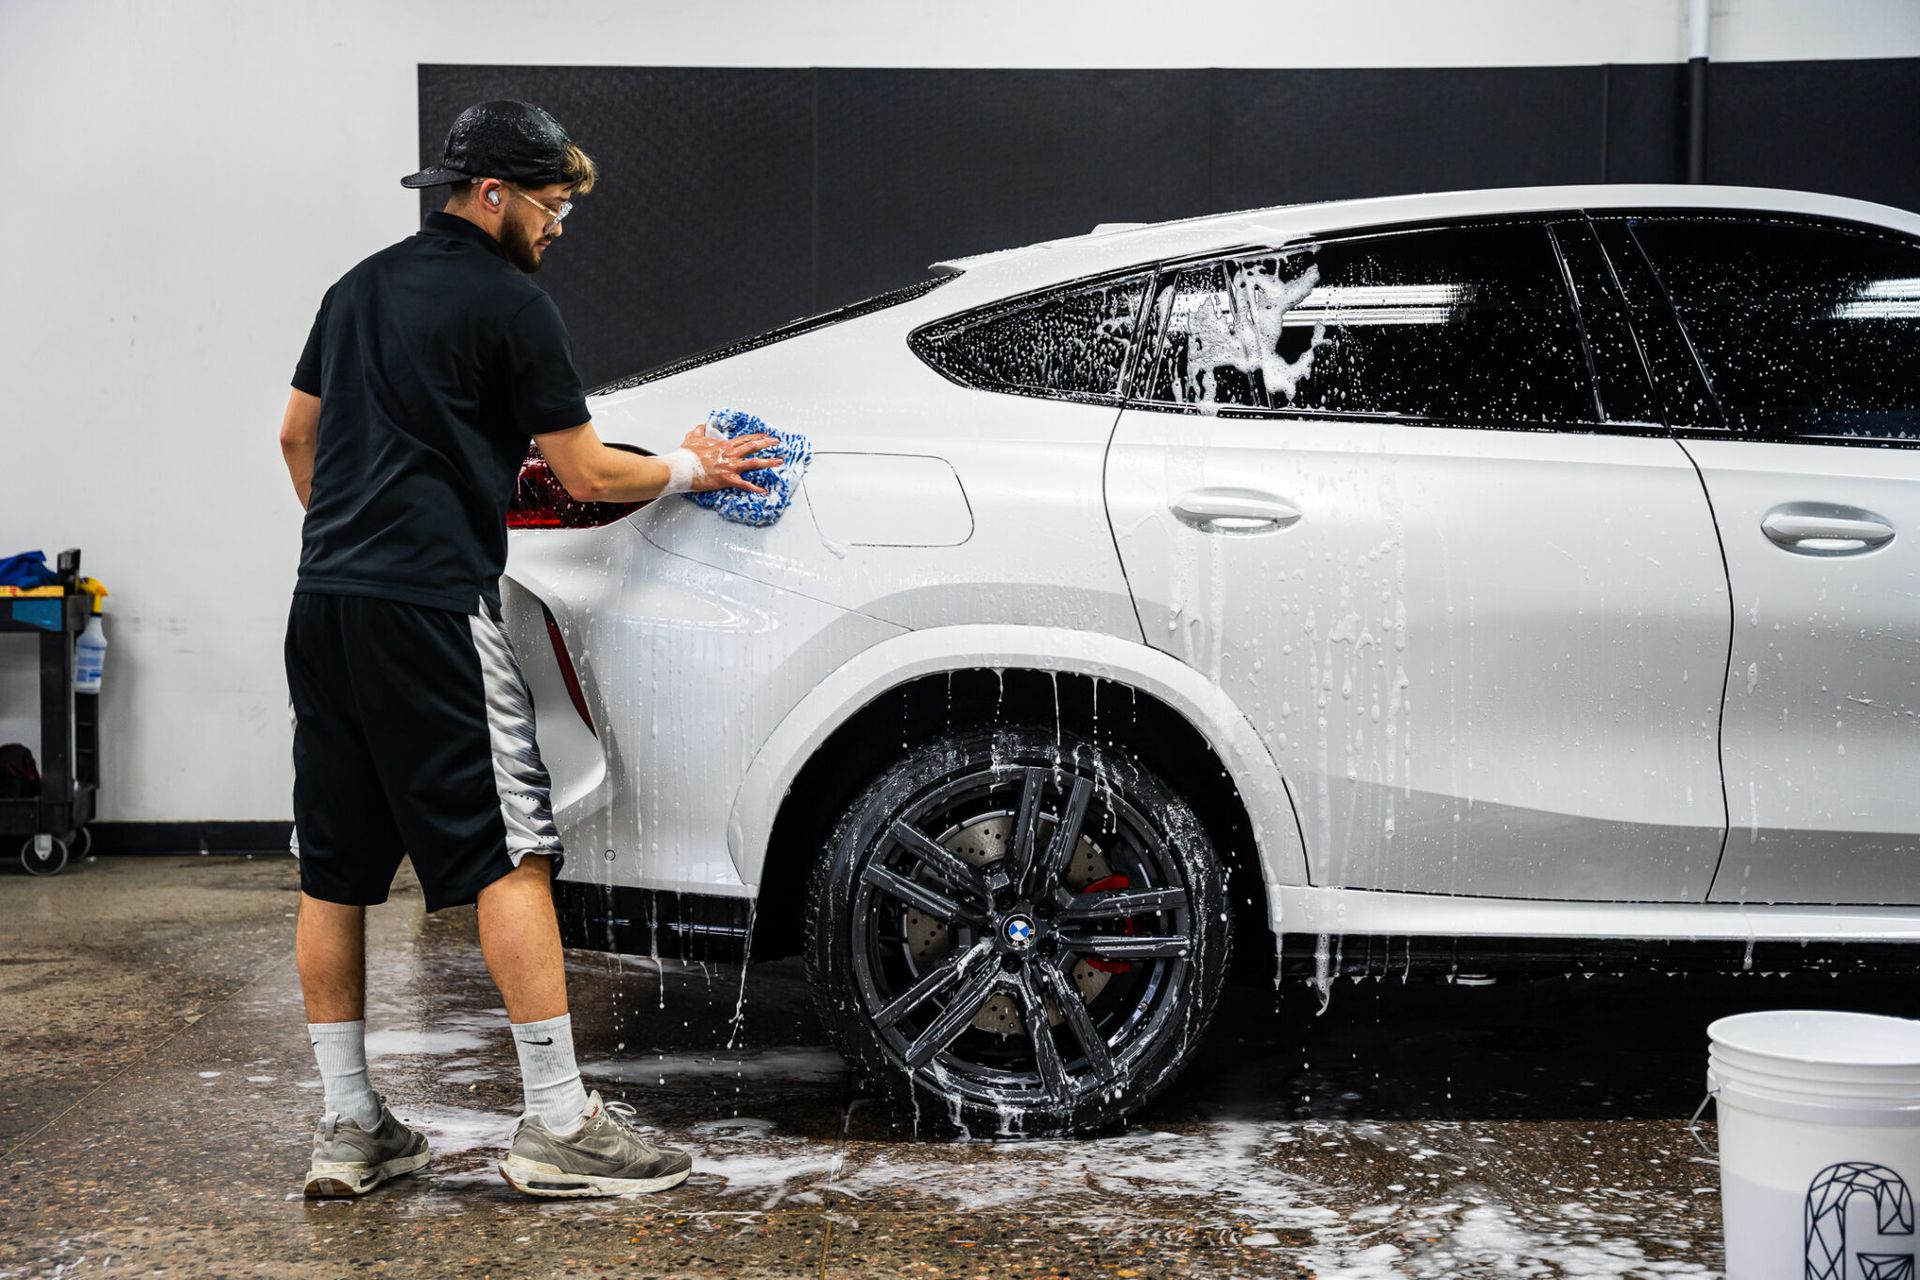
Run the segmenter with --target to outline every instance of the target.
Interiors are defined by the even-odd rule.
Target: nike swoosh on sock
[[[521,1043],[543,1046],[547,1045],[551,1045],[555,1042],[550,1036],[549,1038],[536,1040],[531,1039],[521,1040]]]

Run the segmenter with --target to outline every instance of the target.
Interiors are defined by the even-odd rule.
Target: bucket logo
[[[1871,1197],[1879,1236],[1913,1236],[1915,1228],[1915,1210],[1911,1192],[1902,1176],[1885,1166],[1864,1162],[1844,1162],[1824,1168],[1812,1181],[1805,1200],[1805,1280],[1916,1280],[1914,1253],[1856,1252],[1859,1269],[1850,1273],[1847,1262],[1848,1213],[1850,1203],[1857,1194]]]

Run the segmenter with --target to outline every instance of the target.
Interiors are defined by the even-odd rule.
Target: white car
[[[814,459],[791,509],[771,528],[732,524],[680,497],[636,509],[572,504],[532,458],[516,506],[504,605],[531,684],[569,863],[559,890],[570,944],[646,954],[751,942],[756,955],[804,950],[823,1020],[860,1073],[938,1121],[979,1133],[1063,1133],[1124,1117],[1172,1079],[1208,1025],[1235,934],[1256,958],[1279,941],[1318,977],[1385,967],[1675,959],[1682,940],[1730,964],[1815,943],[1920,942],[1920,225],[1913,213],[1824,195],[1718,187],[1614,185],[1465,192],[1295,206],[1097,233],[945,264],[927,283],[616,384],[591,400],[602,435],[663,451],[715,408],[736,407],[811,438]]]

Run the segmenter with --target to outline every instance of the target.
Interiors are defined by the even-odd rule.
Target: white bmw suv
[[[624,381],[591,401],[602,435],[664,450],[713,408],[737,407],[812,438],[814,462],[785,518],[765,529],[731,524],[679,497],[636,508],[572,503],[533,456],[516,499],[505,605],[530,682],[570,862],[559,890],[570,943],[633,953],[805,952],[821,1016],[857,1070],[931,1118],[979,1133],[1041,1134],[1093,1128],[1130,1113],[1174,1077],[1208,1025],[1232,947],[1314,974],[1632,961],[1784,963],[1810,946],[1920,942],[1920,216],[1874,204],[1780,190],[1617,185],[1466,192],[1297,206],[1096,233],[946,264],[926,283]]]

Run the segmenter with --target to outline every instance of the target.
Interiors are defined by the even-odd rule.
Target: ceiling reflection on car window
[[[1633,233],[1651,259],[1731,426],[1743,432],[1805,438],[1920,440],[1920,245],[1887,235],[1804,222],[1718,217],[1649,217],[1632,220]]]
[[[1332,242],[1195,266],[1175,274],[1155,313],[1164,337],[1145,395],[1149,401],[1207,409],[1226,406],[1494,421],[1578,421],[1594,414],[1578,329],[1546,229],[1537,225],[1445,228]]]

